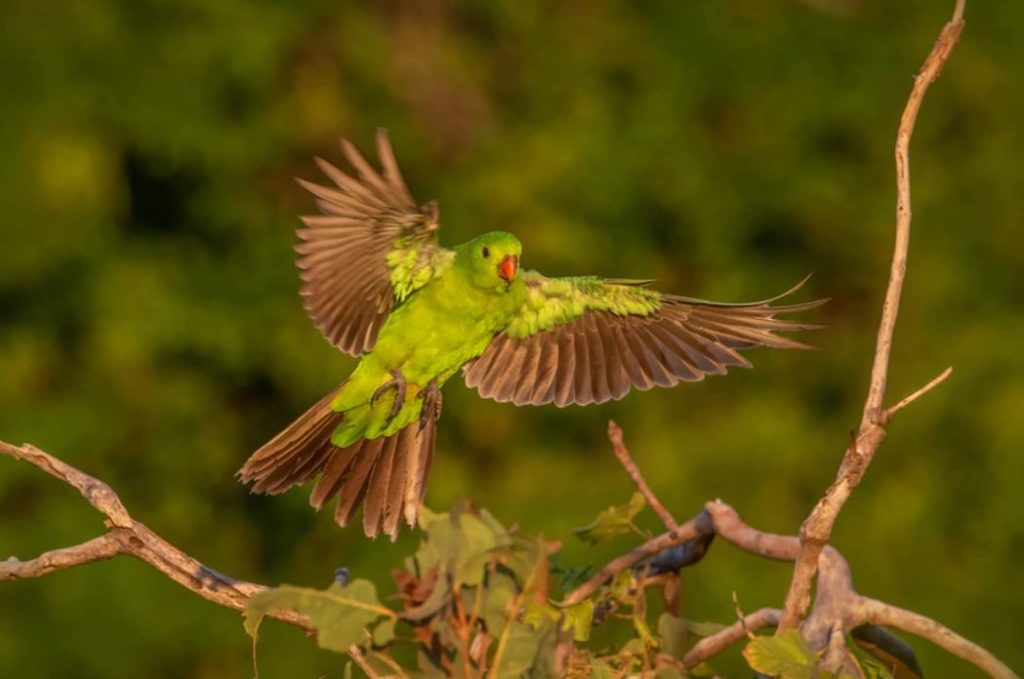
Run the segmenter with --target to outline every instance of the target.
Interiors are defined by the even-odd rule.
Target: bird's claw
[[[437,384],[436,380],[431,380],[422,391],[417,395],[422,399],[423,403],[420,415],[419,424],[421,431],[431,418],[435,421],[439,418],[443,401],[443,396],[440,388]]]
[[[398,369],[389,371],[392,377],[392,379],[382,385],[375,390],[371,398],[371,405],[375,404],[378,399],[385,393],[391,389],[395,389],[395,395],[386,424],[388,424],[397,417],[405,401],[406,396],[407,384],[403,374]]]

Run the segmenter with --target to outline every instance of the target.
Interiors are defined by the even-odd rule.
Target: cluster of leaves
[[[485,510],[476,511],[462,505],[447,513],[422,512],[419,527],[425,535],[417,551],[393,574],[400,606],[397,610],[382,605],[372,582],[358,579],[350,583],[335,582],[325,590],[285,586],[253,596],[246,611],[245,629],[255,638],[264,615],[287,608],[306,615],[321,647],[344,653],[354,644],[369,653],[368,659],[394,668],[393,662],[383,651],[400,640],[416,645],[418,674],[425,677],[505,677],[531,673],[543,676],[551,674],[557,626],[552,618],[541,615],[523,615],[538,605],[546,605],[548,593],[548,556],[559,548],[557,543],[533,540],[505,528]]]
[[[686,676],[711,676],[715,671],[705,663],[686,671],[682,662],[691,640],[721,631],[722,625],[685,620],[672,613],[668,604],[659,612],[647,602],[648,589],[662,585],[667,602],[674,573],[656,573],[650,564],[621,572],[579,604],[559,605],[557,600],[587,577],[589,568],[566,568],[559,565],[560,541],[529,537],[503,526],[488,512],[461,503],[446,514],[423,510],[418,527],[424,536],[416,552],[392,573],[397,591],[393,608],[382,604],[373,582],[340,577],[324,590],[284,585],[252,597],[245,612],[245,628],[255,642],[264,616],[287,609],[305,615],[322,648],[345,654],[354,646],[382,673],[438,678],[570,676],[614,679],[639,673],[669,679]],[[795,630],[780,636],[752,636],[742,652],[750,667],[766,676],[799,679],[834,677],[816,670],[818,657]],[[628,503],[603,510],[591,524],[575,531],[580,539],[595,543],[638,530],[633,521],[646,504],[639,492]],[[633,637],[617,648],[605,648],[591,641],[592,628],[611,618],[629,622]],[[860,653],[862,676],[872,679],[893,679],[893,675],[871,656]],[[415,670],[404,670],[390,653],[402,644],[415,651]]]

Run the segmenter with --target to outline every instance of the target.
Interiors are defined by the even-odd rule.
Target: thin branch
[[[624,442],[622,429],[613,421],[609,421],[608,430],[608,437],[613,447],[614,454],[623,466],[651,507],[659,516],[669,531],[675,530],[679,526],[671,514],[658,499],[646,482]]]
[[[371,679],[378,679],[382,676],[374,670],[358,647],[354,645],[350,647],[348,655],[357,666]]]
[[[902,399],[894,405],[885,410],[885,419],[887,420],[892,417],[895,413],[904,408],[946,380],[952,372],[952,367],[947,367],[944,371],[935,378],[914,392]]]
[[[720,500],[716,499],[705,504],[705,511],[711,516],[716,533],[731,544],[744,551],[773,560],[794,561],[799,554],[799,538],[768,533],[753,528],[741,520],[735,509]]]
[[[0,580],[26,579],[40,577],[56,571],[96,561],[109,559],[121,553],[121,546],[114,536],[108,533],[75,546],[49,551],[29,561],[21,561],[13,556],[0,563]]]
[[[106,518],[109,531],[105,534],[81,544],[47,552],[34,559],[22,561],[12,557],[0,563],[0,581],[44,576],[55,571],[121,555],[131,556],[145,562],[187,589],[209,601],[242,612],[251,597],[268,589],[266,586],[235,579],[215,571],[172,545],[141,523],[132,518],[115,492],[105,483],[30,445],[16,446],[0,440],[0,453],[31,464],[78,490],[85,499]],[[309,634],[315,633],[305,617],[293,611],[273,611],[268,616],[301,628]],[[348,651],[358,665],[362,656],[357,646],[353,645]],[[371,679],[380,675],[370,674]]]
[[[917,75],[901,117],[895,149],[897,185],[896,235],[891,269],[878,332],[869,388],[857,437],[846,451],[836,479],[813,509],[801,527],[801,550],[786,597],[783,617],[778,628],[780,633],[799,624],[809,608],[811,583],[817,571],[818,556],[831,538],[832,526],[853,489],[858,485],[885,435],[885,413],[882,407],[885,394],[892,343],[907,265],[911,223],[911,203],[909,157],[909,145],[919,111],[927,89],[939,76],[958,41],[964,24],[963,15],[965,0],[957,0],[952,18],[942,29],[936,42]]]
[[[951,654],[966,660],[996,679],[1020,679],[1017,675],[1006,665],[982,647],[968,640],[936,621],[923,615],[866,597],[860,597],[859,613],[865,622],[894,628],[927,639]]]
[[[570,593],[563,601],[562,606],[571,606],[582,601],[615,575],[630,568],[644,559],[680,543],[711,533],[713,529],[709,515],[705,511],[674,529],[649,540],[627,553],[609,562],[584,583]]]
[[[769,608],[763,608],[741,618],[734,623],[696,643],[684,656],[683,663],[685,669],[690,670],[721,652],[729,646],[745,638],[748,634],[764,627],[776,626],[782,614],[781,609]]]

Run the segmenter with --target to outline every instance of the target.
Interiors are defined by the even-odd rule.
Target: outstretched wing
[[[465,384],[478,389],[481,396],[518,405],[584,405],[622,398],[633,387],[644,390],[657,386],[670,387],[681,381],[698,381],[708,374],[724,374],[728,366],[751,366],[737,351],[752,347],[808,348],[803,344],[774,333],[818,328],[821,326],[776,318],[776,314],[799,312],[819,306],[827,300],[773,307],[774,299],[747,304],[723,304],[660,293],[646,287],[648,282],[607,280],[594,277],[548,278],[534,272],[522,273],[528,292],[524,306],[505,330],[494,337],[482,355],[464,367]]]
[[[297,230],[301,242],[296,247],[306,311],[329,342],[349,354],[357,355],[374,347],[380,329],[394,305],[433,278],[451,260],[452,252],[438,246],[436,235],[440,220],[435,202],[417,206],[403,180],[385,130],[377,130],[377,150],[383,172],[376,171],[349,141],[341,140],[342,151],[357,176],[353,177],[318,157],[317,164],[335,186],[330,188],[299,179],[299,183],[315,196],[321,215],[302,217],[305,227]]]

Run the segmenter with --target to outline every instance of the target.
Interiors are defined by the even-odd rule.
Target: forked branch
[[[74,488],[98,511],[105,516],[106,533],[80,544],[50,551],[26,562],[13,557],[0,562],[0,581],[41,577],[60,570],[122,555],[134,557],[152,566],[166,576],[202,598],[225,607],[241,611],[252,596],[268,589],[266,586],[235,579],[213,570],[166,541],[143,524],[132,518],[116,493],[105,483],[30,445],[16,446],[0,440],[0,452],[15,459],[30,463]],[[314,632],[304,617],[291,611],[271,611],[268,616],[302,628],[310,635]],[[358,647],[352,646],[348,655],[372,678],[378,676],[369,666]]]
[[[887,411],[883,409],[893,337],[907,265],[911,223],[911,203],[909,157],[909,145],[919,111],[927,89],[939,76],[958,41],[964,25],[963,16],[965,0],[956,0],[953,16],[943,29],[916,77],[900,121],[895,150],[897,185],[896,232],[892,263],[878,331],[869,387],[857,435],[846,451],[835,480],[804,521],[800,531],[801,548],[785,600],[784,613],[779,626],[779,632],[798,626],[804,617],[810,604],[811,583],[817,571],[818,558],[831,536],[832,528],[842,508],[852,491],[860,482],[884,437],[887,417],[910,401],[899,403]],[[935,382],[920,390],[917,396],[934,386]]]

